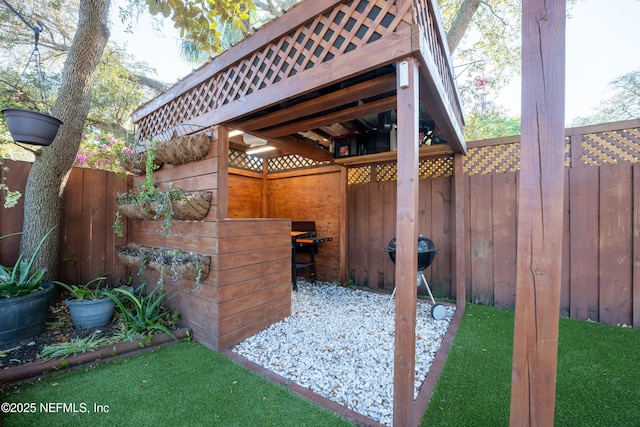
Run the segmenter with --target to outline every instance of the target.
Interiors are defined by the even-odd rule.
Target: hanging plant
[[[123,236],[122,215],[132,219],[141,220],[163,220],[158,231],[165,237],[169,234],[173,224],[173,220],[202,220],[208,213],[213,193],[205,191],[186,192],[179,188],[175,187],[171,184],[167,189],[161,189],[156,186],[152,178],[152,173],[157,167],[155,163],[155,144],[151,144],[146,153],[146,162],[145,167],[146,173],[144,183],[138,185],[137,191],[117,195],[117,209],[114,227],[118,236]]]
[[[129,266],[137,268],[139,276],[147,268],[151,268],[157,271],[161,274],[161,278],[168,274],[174,282],[180,279],[193,281],[197,285],[207,278],[210,270],[211,257],[198,254],[191,252],[184,252],[178,249],[154,248],[130,244],[126,246],[117,246],[116,249],[118,256],[122,262]]]

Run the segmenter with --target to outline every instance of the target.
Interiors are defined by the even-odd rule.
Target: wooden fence
[[[112,228],[115,216],[115,194],[126,192],[130,183],[126,177],[99,170],[74,168],[70,175],[63,197],[59,275],[60,280],[76,283],[94,278],[99,274],[108,274],[109,280],[126,278],[125,266],[119,261],[114,246],[126,244],[126,239],[117,237]],[[17,206],[8,209],[4,208],[4,195],[0,195],[0,235],[23,231],[23,203],[21,198]],[[13,190],[24,191],[31,163],[4,160],[4,166],[9,170],[0,172],[0,178]],[[4,265],[13,265],[18,255],[19,237],[0,241],[0,262]]]
[[[640,163],[640,120],[566,131],[565,220],[561,314],[575,318],[640,327]],[[467,297],[470,301],[502,307],[513,307],[515,299],[517,191],[519,156],[518,138],[504,138],[496,140],[469,143],[469,153],[465,160],[465,265]],[[126,271],[114,252],[115,245],[127,243],[113,235],[115,193],[126,191],[131,184],[126,178],[96,170],[74,169],[64,194],[60,271],[62,280],[80,281],[108,271],[116,278],[126,278]],[[394,286],[394,266],[383,249],[395,233],[395,211],[396,187],[394,163],[353,168],[349,169],[348,202],[348,277],[357,284],[390,289]],[[439,252],[433,264],[424,272],[436,296],[455,297],[455,288],[452,283],[452,162],[449,157],[421,161],[419,231],[436,242]],[[5,160],[10,172],[0,172],[0,176],[13,189],[23,190],[30,164]],[[0,208],[0,236],[22,229],[22,203],[12,209]],[[11,264],[17,255],[18,238],[3,240],[0,245],[0,263]]]
[[[613,324],[640,326],[640,161],[640,120],[567,130],[565,142],[565,194],[561,315]],[[519,153],[518,137],[469,143],[470,150],[465,159],[465,269],[468,300],[477,303],[513,308],[515,301],[516,266],[516,235]],[[356,284],[389,289],[394,286],[394,266],[383,249],[395,233],[395,163],[350,169],[349,175],[349,276]],[[448,158],[422,160],[421,165],[419,231],[436,243],[439,253],[425,274],[433,291],[440,297],[455,297],[455,289],[452,285],[452,160]]]

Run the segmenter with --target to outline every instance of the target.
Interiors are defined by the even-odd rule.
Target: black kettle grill
[[[424,276],[423,271],[431,265],[434,260],[435,256],[438,251],[433,241],[421,235],[418,235],[418,243],[417,247],[418,259],[417,271],[418,270],[417,286],[424,282],[432,302],[431,315],[435,320],[442,320],[446,315],[446,308],[441,304],[436,304],[426,278]],[[395,264],[396,258],[396,238],[394,237],[389,242],[386,248],[382,249],[386,252],[388,252],[392,262]],[[395,294],[396,290],[395,286],[387,310],[387,312]]]

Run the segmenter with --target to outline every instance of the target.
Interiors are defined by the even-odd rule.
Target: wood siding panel
[[[379,288],[384,287],[383,255],[387,255],[381,249],[386,246],[380,233],[383,225],[383,196],[380,183],[376,182],[368,186],[369,194],[369,201],[370,211],[369,216],[368,245],[372,248],[379,248],[381,251],[371,251],[368,258],[369,262],[367,283],[370,288]]]
[[[320,244],[316,258],[317,280],[335,281],[340,279],[340,248],[343,243],[340,241],[341,231],[341,213],[347,208],[343,204],[343,192],[347,191],[343,186],[342,169],[328,169],[332,172],[323,173],[321,168],[302,172],[297,174],[276,174],[268,180],[268,210],[270,218],[289,218],[294,221],[303,221],[308,220],[315,221],[318,236],[332,236],[332,241]]]
[[[491,175],[471,175],[469,184],[470,190],[470,220],[471,234],[470,238],[471,258],[471,279],[472,283],[471,296],[472,302],[492,306],[494,297],[493,268],[493,255],[492,216],[491,183]]]
[[[598,292],[599,275],[598,268],[599,249],[598,245],[599,233],[599,168],[581,167],[571,169],[569,177],[570,228],[570,257],[571,273],[570,284],[571,288],[570,297],[570,316],[577,319],[599,321],[598,303],[599,299]]]
[[[632,307],[633,319],[633,327],[640,328],[640,164],[635,164],[633,167],[633,246],[633,270],[632,285],[633,303]]]
[[[83,169],[75,168],[70,173],[63,195],[62,206],[62,211],[66,220],[61,226],[61,238],[60,255],[62,260],[68,260],[61,263],[59,267],[59,272],[62,280],[74,283],[79,283],[84,280],[82,269],[84,256],[83,251],[83,235],[85,231],[83,227],[90,225],[83,221],[83,184],[84,173]]]
[[[609,165],[600,167],[600,229],[599,242],[600,257],[599,261],[600,275],[600,321],[612,324],[632,324],[632,309],[631,281],[632,277],[632,202],[631,198],[632,168],[630,164],[620,165]]]
[[[427,270],[430,276],[429,285],[434,295],[441,296],[446,296],[451,295],[451,241],[452,235],[450,234],[451,226],[451,191],[450,186],[451,182],[451,178],[436,178],[432,180],[431,193],[431,198],[430,227],[426,227],[431,230],[430,234],[439,251],[432,264]]]
[[[383,209],[384,213],[384,222],[382,230],[382,236],[383,247],[387,246],[391,238],[395,236],[396,222],[396,218],[397,188],[394,182],[385,182],[380,184],[384,195],[384,205]],[[383,258],[384,272],[384,285],[386,289],[391,291],[395,285],[395,266],[391,261],[391,260],[387,253]]]
[[[441,249],[442,239],[438,239],[434,234],[432,222],[433,217],[432,198],[432,187],[436,179],[430,180],[419,180],[419,187],[418,214],[418,233],[423,235],[431,239],[439,250]],[[438,262],[440,254],[436,254],[431,267],[430,267],[422,272],[429,283],[433,283],[432,272],[434,269],[434,264]],[[421,285],[420,292],[426,292],[426,288]]]
[[[220,319],[224,319],[236,314],[249,310],[251,310],[267,301],[290,298],[291,292],[291,288],[288,283],[289,281],[289,276],[285,274],[280,274],[274,279],[278,280],[275,286],[268,287],[260,291],[250,293],[246,293],[241,297],[230,300],[222,301],[218,301],[218,315]]]
[[[30,163],[13,161],[7,159],[3,159],[2,168],[0,168],[0,181],[7,185],[10,190],[15,191],[19,191],[23,195],[31,165]],[[4,208],[5,198],[5,192],[0,190],[0,236],[20,232],[22,231],[23,227],[24,196],[20,197],[16,206],[9,208]],[[20,235],[0,240],[0,262],[3,265],[14,265],[19,255]]]
[[[571,273],[570,254],[571,250],[570,245],[570,241],[571,237],[570,232],[570,210],[569,177],[569,169],[565,167],[564,174],[564,207],[562,251],[562,264],[561,279],[560,302],[560,317],[570,317],[570,304],[571,294],[570,281]]]
[[[257,324],[261,325],[260,321],[265,317],[278,312],[286,311],[291,306],[291,295],[289,287],[285,297],[274,297],[278,294],[273,294],[273,299],[262,301],[262,304],[255,306],[250,310],[246,310],[242,312],[234,314],[228,317],[219,319],[218,327],[218,331],[221,336],[235,331],[253,324]],[[254,333],[259,332],[256,329]]]
[[[493,232],[494,254],[493,260],[494,278],[494,306],[503,308],[514,307],[515,302],[516,286],[515,278],[516,274],[516,218],[517,204],[516,177],[514,172],[507,174],[495,174],[492,179],[493,221]]]
[[[238,175],[229,174],[229,218],[258,218],[262,216],[262,204],[263,180],[261,179]]]
[[[82,192],[77,195],[81,197],[82,205],[82,230],[86,231],[83,236],[82,241],[82,257],[79,261],[80,268],[83,276],[94,277],[106,273],[105,249],[104,245],[106,241],[106,219],[104,215],[106,211],[106,199],[103,194],[107,179],[107,172],[103,171],[86,169],[82,170],[83,174],[83,181]]]

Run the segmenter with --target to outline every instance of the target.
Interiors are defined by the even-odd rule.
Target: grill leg
[[[396,290],[396,286],[395,285],[391,296],[386,309],[385,312],[385,314],[388,313],[392,303],[394,300]]]

